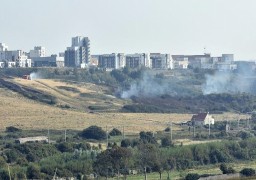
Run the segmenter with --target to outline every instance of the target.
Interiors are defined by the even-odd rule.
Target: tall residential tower
[[[90,41],[88,37],[77,36],[72,38],[72,45],[71,47],[67,47],[67,49],[65,52],[65,58],[64,62],[66,67],[78,67],[82,68],[86,66],[85,65],[90,63]]]

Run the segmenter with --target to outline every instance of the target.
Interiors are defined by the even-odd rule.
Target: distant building
[[[134,54],[126,54],[125,57],[125,66],[127,67],[134,68],[138,68],[142,66],[147,67],[149,67],[149,62],[148,55],[144,53],[140,54],[136,54],[138,53]]]
[[[3,43],[0,43],[0,51],[7,51],[8,50],[8,46]]]
[[[150,53],[150,64],[152,69],[165,69],[172,68],[172,64],[173,64],[172,60],[170,59],[170,55],[168,54],[152,53]]]
[[[88,37],[77,36],[72,38],[72,45],[71,47],[67,47],[67,49],[65,52],[65,56],[64,60],[66,68],[67,67],[85,67],[85,64],[89,64],[90,62],[90,41]]]
[[[210,115],[208,114],[210,113],[199,113],[197,114],[192,116],[191,120],[192,124],[197,125],[205,125],[214,124],[214,118]]]
[[[90,65],[93,66],[98,66],[99,59],[99,55],[91,55]]]
[[[245,72],[254,70],[252,71],[255,71],[256,69],[256,61],[237,61],[233,62],[237,65],[237,70],[240,71]]]
[[[29,59],[27,55],[23,51],[19,50],[15,50],[9,51],[11,50],[6,50],[4,51],[0,51],[0,62],[4,62],[6,68],[7,67],[31,67],[31,59]]]
[[[211,58],[211,55],[209,54],[206,54],[202,55],[172,55],[172,56],[174,63],[178,61],[182,61],[186,59],[188,60],[188,65],[193,68],[202,68],[202,64],[206,64],[206,63],[208,64]]]
[[[23,144],[27,142],[48,142],[48,137],[44,136],[37,136],[35,137],[29,137],[23,138],[19,138],[15,141],[18,143]]]
[[[125,57],[123,53],[117,53],[119,54],[113,53],[111,54],[107,54],[99,55],[98,63],[98,67],[108,69],[119,69],[124,67],[125,65]]]
[[[173,62],[174,65],[173,66],[174,69],[187,69],[188,67],[189,61],[188,63],[188,58],[184,58],[174,61]]]
[[[59,57],[56,55],[52,55],[48,57],[33,57],[32,59],[32,63],[34,67],[64,67],[64,57]]]
[[[29,56],[30,58],[39,57],[45,57],[46,55],[46,51],[45,47],[40,46],[36,46],[35,45],[34,50],[30,50]]]

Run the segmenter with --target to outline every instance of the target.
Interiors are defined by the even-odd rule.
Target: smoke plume
[[[202,90],[203,94],[220,93],[250,93],[254,94],[256,93],[255,88],[255,83],[254,72],[249,69],[240,68],[239,71],[235,72],[230,71],[220,72],[222,71],[217,71],[212,75],[206,75],[206,80],[205,82],[202,86]]]
[[[30,73],[30,76],[31,80],[42,79],[44,78],[44,74],[42,72],[38,71],[39,72],[34,72]]]

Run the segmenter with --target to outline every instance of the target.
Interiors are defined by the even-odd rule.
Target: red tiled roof
[[[204,121],[208,113],[198,113],[197,115],[193,115],[191,121]]]

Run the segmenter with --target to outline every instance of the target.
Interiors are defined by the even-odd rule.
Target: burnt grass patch
[[[42,91],[41,91],[34,89],[30,88],[7,81],[3,80],[5,79],[0,79],[0,84],[4,87],[8,89],[18,93],[22,95],[27,98],[44,103],[52,105],[56,104],[56,97],[53,96],[45,93]]]

